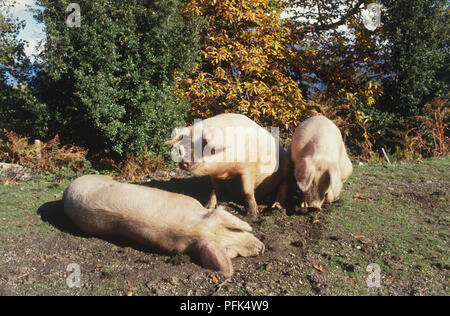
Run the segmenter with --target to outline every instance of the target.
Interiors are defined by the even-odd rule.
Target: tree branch
[[[330,30],[345,24],[346,20],[350,17],[354,15],[360,10],[360,6],[369,0],[359,0],[354,7],[351,8],[339,21],[332,23],[324,25],[325,24],[313,24],[312,26],[316,32]]]

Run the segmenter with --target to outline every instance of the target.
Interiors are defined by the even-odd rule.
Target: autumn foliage
[[[76,169],[82,168],[86,154],[82,147],[89,149],[89,159],[126,177],[143,175],[162,168],[167,162],[169,151],[164,144],[173,129],[191,122],[196,118],[207,118],[223,112],[242,113],[262,125],[280,127],[282,141],[289,145],[289,136],[299,124],[312,115],[322,114],[334,121],[341,130],[351,155],[365,161],[380,162],[381,148],[396,159],[413,159],[422,157],[447,155],[449,146],[448,113],[448,42],[450,9],[444,0],[416,0],[413,7],[408,0],[380,0],[381,24],[375,29],[367,27],[363,9],[375,0],[137,0],[117,2],[79,0],[83,10],[83,27],[73,30],[60,21],[65,14],[66,0],[38,0],[42,10],[37,10],[36,17],[45,24],[47,35],[35,76],[30,76],[28,60],[23,59],[24,47],[17,37],[22,24],[2,16],[6,39],[0,46],[0,60],[5,60],[0,77],[0,160],[27,164],[40,163],[43,170],[56,170],[69,163]],[[28,139],[43,138],[48,159],[35,160]],[[51,140],[58,133],[65,144],[75,144],[81,147],[61,146],[58,138]],[[19,84],[10,87],[9,76],[13,76]],[[3,127],[18,134],[1,135]],[[17,52],[14,64],[9,56],[11,51]]]
[[[288,60],[295,56],[290,46],[290,28],[284,25],[280,16],[281,10],[279,1],[257,0],[244,1],[228,0],[188,0],[182,9],[184,15],[204,17],[206,25],[202,32],[202,41],[201,62],[193,72],[178,75],[177,79],[179,92],[191,101],[191,117],[206,117],[225,112],[236,112],[244,114],[258,122],[272,124],[288,129],[303,120],[307,106],[297,82],[289,75]]]
[[[65,169],[69,169],[73,171],[81,171],[86,170],[89,164],[86,158],[89,150],[73,145],[61,145],[58,134],[48,142],[39,142],[32,144],[29,138],[4,130],[0,134],[0,161],[9,163],[18,164],[38,172],[58,173]]]

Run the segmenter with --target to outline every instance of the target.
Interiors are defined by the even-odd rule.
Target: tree
[[[341,26],[346,24],[349,20],[359,13],[363,5],[372,2],[371,0],[324,0],[320,1],[316,0],[285,0],[285,9],[289,14],[292,20],[295,21],[298,28],[299,33],[309,31],[320,32],[330,30],[334,30]]]
[[[280,17],[282,10],[280,1],[258,0],[219,0],[189,0],[184,2],[183,15],[190,17],[203,17],[208,25],[201,31],[202,61],[193,72],[178,75],[178,86],[180,93],[191,101],[191,117],[205,117],[224,112],[235,112],[244,114],[264,124],[274,124],[287,129],[295,125],[304,118],[306,105],[298,84],[290,75],[289,61],[293,54],[290,44],[290,29],[285,25]]]
[[[26,42],[18,38],[19,32],[25,25],[24,21],[20,21],[12,17],[10,9],[15,3],[4,0],[0,0],[0,91],[0,129],[5,128],[10,129],[26,125],[25,121],[21,121],[22,115],[25,111],[26,105],[29,100],[30,92],[28,85],[28,79],[30,68],[30,62],[25,53]]]
[[[303,91],[307,91],[317,94],[328,100],[333,100],[337,103],[357,101],[370,105],[375,104],[375,98],[380,94],[381,68],[379,62],[378,42],[380,41],[380,30],[372,31],[365,28],[360,10],[370,1],[358,0],[331,0],[327,1],[305,0],[287,0],[286,10],[289,14],[295,36],[293,40],[298,48],[291,64],[292,74],[301,85]]]
[[[405,0],[382,0],[383,5],[386,9],[384,25],[384,33],[387,44],[385,48],[387,62],[386,67],[389,75],[384,82],[386,92],[382,107],[388,111],[395,112],[403,116],[417,115],[421,108],[436,97],[448,97],[449,91],[449,80],[448,73],[450,72],[449,53],[450,26],[448,22],[450,18],[450,7],[447,0],[418,0],[413,2]]]
[[[381,82],[385,74],[383,66],[383,52],[379,44],[383,42],[383,31],[382,27],[368,29],[364,22],[363,10],[375,1],[369,0],[286,0],[286,7],[296,43],[295,57],[291,61],[292,76],[299,82],[308,99],[316,105],[315,110],[334,120],[346,135],[351,135],[349,143],[352,152],[365,159],[372,157],[375,142],[386,134],[388,124],[392,118],[377,108],[377,102],[384,92]]]
[[[69,14],[66,10],[70,0],[42,0],[38,3],[44,8],[36,13],[38,19],[45,23],[46,40],[43,52],[41,69],[34,84],[40,100],[47,105],[47,110],[52,120],[48,122],[48,130],[59,132],[64,140],[81,144],[100,154],[122,157],[126,155],[141,156],[148,151],[157,154],[165,152],[164,140],[168,138],[173,128],[182,123],[188,106],[173,92],[175,71],[183,72],[194,65],[198,51],[197,38],[198,21],[181,17],[178,10],[179,0],[166,0],[148,1],[142,0],[120,1],[103,0],[93,1],[77,1],[81,9],[81,27],[69,27],[64,23]]]
[[[297,54],[292,60],[292,73],[296,80],[302,83],[302,90],[311,91],[320,83],[320,89],[311,95],[317,102],[317,96],[321,97],[318,107],[320,111],[346,126],[345,132],[352,135],[351,140],[356,143],[356,152],[367,159],[373,156],[375,146],[392,144],[392,131],[399,127],[400,121],[404,119],[419,129],[420,123],[413,117],[420,113],[424,106],[436,97],[448,98],[449,88],[449,9],[448,0],[423,0],[417,1],[397,0],[320,0],[286,0],[293,24],[294,31],[299,39]],[[378,3],[381,8],[381,26],[370,30],[365,27],[362,20],[361,9],[372,3]]]
[[[19,32],[25,25],[24,21],[20,21],[12,17],[10,10],[13,5],[10,1],[0,0],[0,7],[1,11],[0,16],[0,81],[3,90],[7,86],[11,86],[7,82],[24,79],[24,69],[28,64],[29,62],[26,57],[25,52],[25,48],[26,42],[18,38]]]

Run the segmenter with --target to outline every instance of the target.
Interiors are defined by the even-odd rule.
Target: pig
[[[140,244],[168,252],[186,252],[199,255],[200,262],[205,268],[218,271],[227,276],[231,276],[233,272],[231,258],[238,256],[256,256],[264,252],[264,244],[251,234],[252,229],[249,224],[229,213],[221,207],[212,210],[206,209],[196,200],[190,197],[140,185],[117,182],[108,176],[98,175],[87,175],[77,179],[70,184],[63,194],[64,210],[66,215],[81,231],[94,236],[118,236],[131,240]]]
[[[187,171],[196,176],[210,176],[212,188],[209,200],[205,207],[210,208],[217,208],[218,200],[217,196],[220,189],[219,181],[227,179],[239,179],[244,197],[247,215],[254,218],[258,213],[258,207],[255,197],[255,189],[260,196],[276,195],[276,200],[284,204],[286,192],[282,184],[284,178],[289,171],[290,158],[286,151],[281,147],[273,135],[246,116],[232,113],[225,113],[195,123],[191,127],[186,127],[175,132],[172,139],[165,144],[178,148],[180,156],[178,160],[180,169]]]
[[[303,206],[312,209],[321,209],[324,201],[331,202],[337,198],[341,191],[343,184],[351,174],[353,170],[352,164],[348,156],[340,131],[332,121],[321,115],[311,117],[302,123],[295,131],[293,137],[290,151],[294,170],[295,181],[303,196]]]

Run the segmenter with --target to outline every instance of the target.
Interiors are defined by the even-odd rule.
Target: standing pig
[[[184,128],[175,132],[172,139],[165,144],[177,147],[181,156],[178,160],[180,168],[189,172],[196,176],[211,176],[212,191],[206,207],[213,208],[217,206],[217,196],[219,189],[219,180],[239,178],[245,199],[245,208],[249,216],[257,216],[258,208],[255,198],[255,188],[261,195],[266,196],[278,190],[277,198],[282,204],[285,198],[285,190],[279,186],[289,169],[289,156],[276,140],[273,135],[250,119],[240,114],[225,113],[205,120],[196,122],[193,126]]]
[[[350,160],[347,154],[341,134],[339,130],[335,124],[324,116],[314,116],[303,122],[296,130],[293,136],[291,148],[291,156],[294,167],[294,173],[295,179],[299,188],[303,194],[304,206],[309,208],[320,209],[325,200],[331,202],[337,198],[342,188],[343,183],[351,175],[353,168]]]
[[[190,197],[143,186],[116,182],[111,177],[98,175],[80,177],[70,184],[63,194],[64,211],[79,229],[86,233],[98,236],[110,235],[124,237],[144,245],[170,252],[190,252],[199,254],[202,265],[207,268],[219,271],[229,277],[232,273],[231,259],[239,255],[245,257],[258,255],[264,251],[264,245],[250,233],[252,229],[248,224],[219,207],[213,210],[206,209],[196,200]]]

